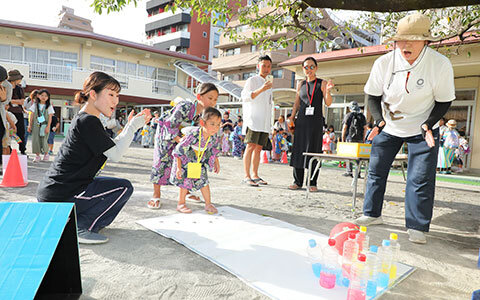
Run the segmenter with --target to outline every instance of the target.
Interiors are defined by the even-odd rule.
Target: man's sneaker
[[[100,234],[92,232],[86,229],[78,229],[78,243],[83,244],[102,244],[108,242],[108,238]]]
[[[409,241],[420,244],[426,244],[426,238],[424,232],[418,230],[412,229],[408,229],[407,232],[409,235]]]
[[[383,220],[381,216],[379,217],[361,216],[354,221],[355,224],[362,226],[366,226],[383,224]]]
[[[49,150],[51,151],[48,151],[49,156],[50,155],[53,155],[53,151]]]
[[[353,174],[351,173],[345,172],[347,173],[343,173],[342,176],[347,177],[352,177],[353,179]]]

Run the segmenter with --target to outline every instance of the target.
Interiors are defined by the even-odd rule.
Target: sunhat
[[[8,76],[7,73],[6,69],[2,66],[0,66],[0,82],[1,82],[7,79]]]
[[[24,76],[18,70],[14,69],[9,71],[8,72],[8,81],[14,81],[22,79]]]
[[[457,122],[453,119],[452,119],[447,122],[447,126],[451,127],[453,128],[457,126]]]
[[[397,27],[397,31],[395,35],[386,41],[400,41],[404,40],[417,41],[435,41],[436,39],[431,34],[430,28],[431,24],[429,17],[426,16],[420,13],[415,13],[406,16],[399,20]]]
[[[351,103],[350,101],[349,107],[351,111],[356,112],[360,112],[361,110],[357,102],[356,101],[352,101]]]

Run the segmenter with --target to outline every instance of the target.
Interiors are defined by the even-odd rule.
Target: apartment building
[[[93,32],[93,28],[91,24],[91,20],[75,15],[74,9],[62,5],[62,9],[59,14],[59,23],[57,27],[67,29],[86,31]]]
[[[111,74],[122,84],[119,109],[134,106],[140,107],[151,106],[159,107],[163,106],[168,107],[171,100],[178,96],[191,98],[192,94],[187,85],[189,76],[176,67],[175,63],[184,62],[201,67],[209,65],[208,61],[194,56],[162,50],[154,47],[97,34],[87,31],[79,31],[10,21],[0,20],[0,64],[8,70],[17,68],[24,76],[27,93],[35,89],[47,88],[51,93],[51,99],[64,131],[78,108],[73,105],[73,97],[76,91],[81,90],[84,80],[91,72],[98,70]]]
[[[195,12],[192,17],[190,9],[186,10],[177,9],[174,14],[172,11],[165,11],[165,7],[175,5],[173,0],[151,0],[146,2],[146,10],[148,15],[145,30],[147,40],[147,44],[159,49],[179,52],[195,56],[207,60],[210,56],[210,50],[211,28],[210,23],[202,24],[197,20],[198,14]]]

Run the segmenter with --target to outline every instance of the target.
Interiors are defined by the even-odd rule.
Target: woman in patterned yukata
[[[184,129],[185,135],[173,151],[173,155],[175,159],[170,177],[170,182],[180,188],[177,210],[182,213],[190,213],[193,211],[186,206],[186,196],[189,190],[200,190],[205,201],[205,212],[212,214],[217,213],[217,209],[211,203],[211,197],[207,172],[207,165],[209,170],[218,173],[220,169],[219,161],[217,157],[220,151],[219,146],[220,140],[216,135],[220,128],[221,124],[221,113],[216,109],[212,107],[207,107],[203,112],[200,121],[200,127],[191,127]]]
[[[214,84],[210,83],[204,83],[200,86],[196,101],[182,100],[179,102],[169,111],[164,114],[160,117],[155,136],[153,165],[151,175],[151,180],[154,189],[153,196],[147,204],[150,209],[159,209],[161,205],[160,199],[161,191],[161,186],[170,184],[169,180],[172,167],[173,159],[172,152],[175,147],[180,141],[181,137],[180,128],[182,123],[186,122],[193,125],[195,119],[201,114],[204,109],[215,105],[219,94],[218,90]],[[200,199],[190,194],[190,198],[198,201]]]

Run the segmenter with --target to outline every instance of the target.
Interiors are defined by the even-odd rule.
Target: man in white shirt
[[[258,172],[261,150],[267,143],[271,126],[271,118],[273,106],[273,99],[272,88],[273,80],[270,74],[272,66],[272,60],[267,54],[259,57],[257,68],[259,72],[259,74],[248,79],[241,94],[243,103],[243,127],[242,132],[245,136],[245,142],[247,145],[244,155],[245,183],[251,186],[268,185],[265,181],[259,177]],[[253,163],[252,173],[252,177],[250,173],[250,168]]]

